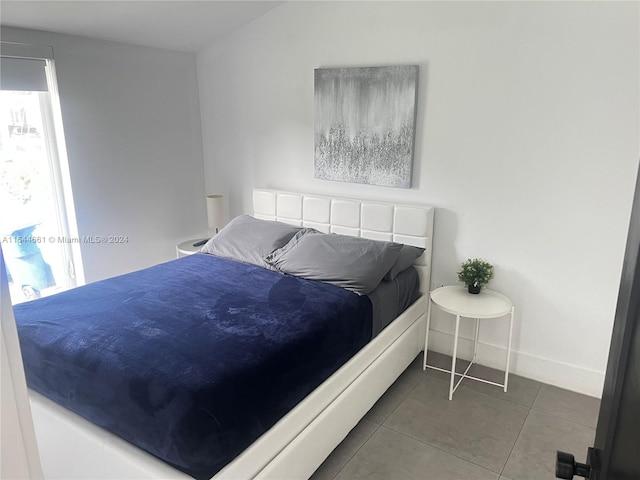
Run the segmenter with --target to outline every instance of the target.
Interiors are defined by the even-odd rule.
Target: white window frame
[[[72,189],[61,110],[54,60],[53,50],[52,46],[36,45],[8,42],[0,42],[0,56],[5,57],[44,60],[49,98],[49,103],[40,98],[40,105],[43,118],[43,127],[49,165],[52,178],[52,187],[57,206],[56,210],[58,229],[65,236],[72,238],[79,238]],[[62,244],[61,249],[66,272],[64,289],[86,284],[79,241]]]

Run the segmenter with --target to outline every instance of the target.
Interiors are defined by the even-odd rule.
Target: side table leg
[[[510,319],[508,339],[507,352],[506,364],[505,369],[504,392],[507,392],[509,371],[510,367],[511,346],[514,315],[514,307],[512,306],[510,314]]]
[[[428,304],[426,323],[426,331],[425,335],[424,354],[423,367],[423,371],[426,370],[427,363],[428,347],[429,334],[430,324],[430,320],[432,303],[431,298],[429,293]]]
[[[453,355],[452,359],[451,372],[450,384],[449,395],[449,400],[452,400],[453,393],[455,380],[456,364],[457,353],[458,341],[459,330],[460,316],[458,313],[456,316],[456,321],[454,339]]]
[[[480,319],[476,318],[476,324],[474,340],[474,348],[472,364],[476,362],[477,354],[477,349],[479,333],[479,320]]]

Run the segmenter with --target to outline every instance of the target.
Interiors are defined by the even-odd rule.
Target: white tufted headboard
[[[426,248],[424,254],[416,260],[415,265],[420,276],[420,291],[424,293],[429,291],[430,285],[434,208],[430,206],[408,205],[316,195],[295,193],[264,189],[254,188],[253,193],[254,216],[259,219],[274,220],[300,226],[314,228],[322,232],[356,236],[375,240],[390,241]]]

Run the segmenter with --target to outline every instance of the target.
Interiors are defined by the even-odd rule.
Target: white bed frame
[[[298,479],[309,478],[331,452],[345,437],[423,348],[425,335],[426,299],[423,295],[373,340],[213,478],[218,479]],[[380,240],[390,240],[426,248],[425,252],[416,262],[423,294],[429,291],[434,209],[427,206],[403,205],[258,189],[253,190],[254,217],[315,228],[321,231],[351,235]],[[31,403],[40,455],[45,478],[74,479],[123,479],[164,478],[187,479],[192,478],[137,448],[30,390]]]

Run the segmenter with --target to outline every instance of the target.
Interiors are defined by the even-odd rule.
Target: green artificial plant
[[[476,258],[474,259],[469,259],[461,264],[461,269],[458,273],[458,279],[466,285],[476,287],[481,287],[487,284],[493,277],[493,266],[483,259]]]

